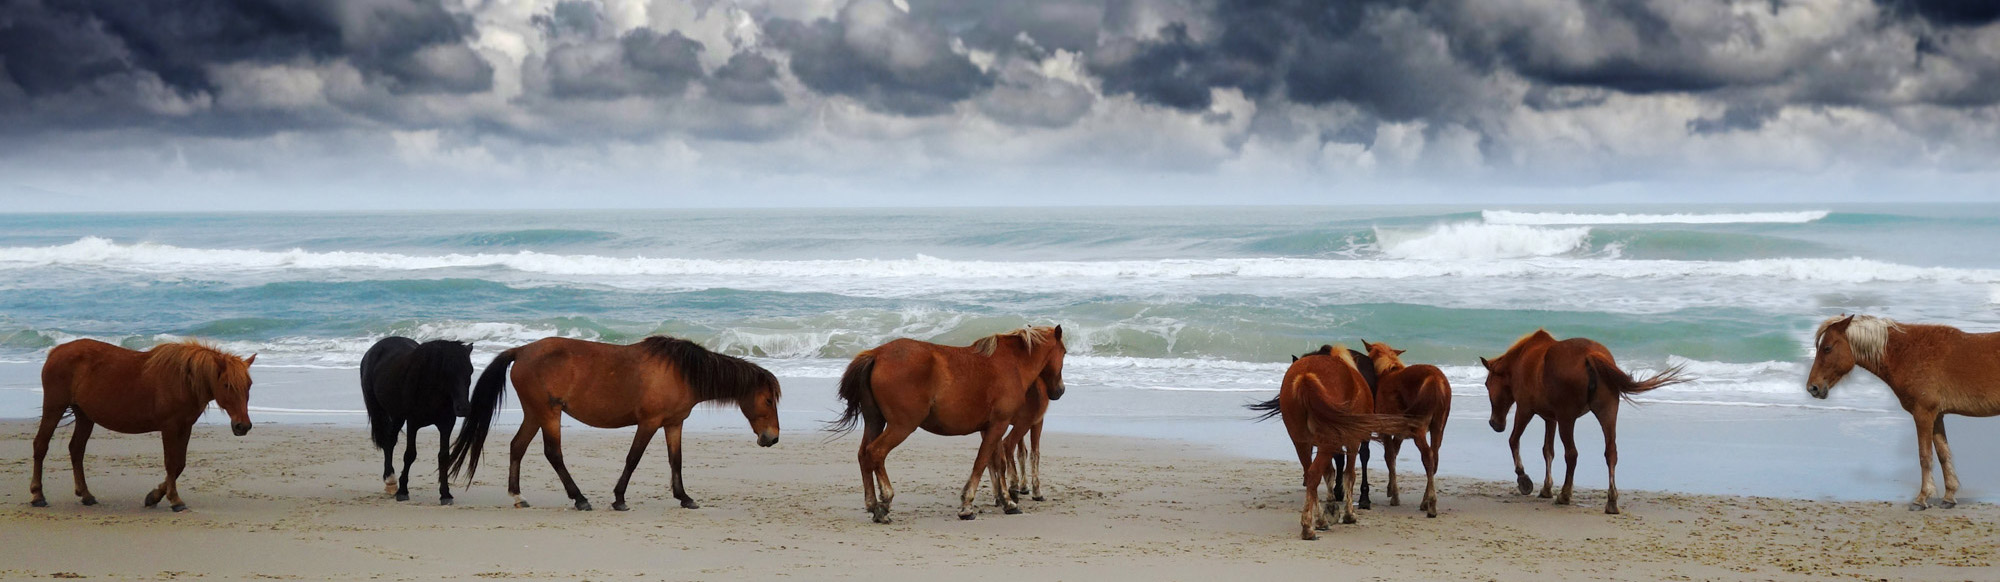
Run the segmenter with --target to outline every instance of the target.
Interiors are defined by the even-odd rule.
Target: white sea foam
[[[1376,229],[1376,237],[1382,255],[1389,258],[1434,261],[1511,259],[1515,258],[1556,256],[1578,251],[1588,243],[1590,228],[1539,228],[1530,226],[1469,223],[1439,224],[1423,230]]]
[[[1700,214],[1594,214],[1527,212],[1500,210],[1482,210],[1483,222],[1492,225],[1590,225],[1613,224],[1714,224],[1737,223],[1806,223],[1823,219],[1831,213],[1827,210]]]
[[[354,271],[446,273],[450,269],[503,269],[566,280],[603,281],[613,284],[702,289],[706,283],[749,289],[870,289],[886,281],[901,281],[928,290],[944,284],[967,288],[1015,288],[1021,279],[1036,279],[1049,286],[1074,285],[1079,281],[1178,281],[1238,279],[1586,278],[1641,279],[1739,277],[1787,281],[2000,283],[2000,270],[1908,266],[1866,259],[1761,259],[1733,261],[1623,260],[1556,256],[1579,249],[1589,229],[1494,230],[1492,226],[1452,227],[1429,230],[1389,243],[1390,252],[1413,260],[1370,260],[1258,258],[1082,261],[957,261],[920,255],[911,259],[802,260],[716,260],[521,253],[423,256],[381,253],[191,249],[149,243],[121,244],[93,236],[61,246],[0,248],[0,270],[57,266],[94,267],[152,274],[182,274],[287,271],[322,277]],[[1527,257],[1511,260],[1490,260],[1502,256]]]

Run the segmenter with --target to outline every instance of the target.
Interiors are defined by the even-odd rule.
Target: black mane
[[[761,367],[737,357],[715,353],[692,341],[666,336],[651,336],[639,342],[650,356],[675,367],[699,401],[714,401],[733,402],[752,395],[767,386],[772,391],[774,400],[780,396],[779,384],[773,374]]]

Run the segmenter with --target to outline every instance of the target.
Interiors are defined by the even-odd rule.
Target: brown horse
[[[1345,347],[1329,345],[1294,360],[1285,375],[1277,397],[1248,405],[1251,410],[1264,412],[1257,420],[1281,416],[1304,470],[1305,506],[1300,519],[1302,540],[1318,539],[1315,531],[1330,528],[1326,512],[1337,512],[1341,523],[1354,524],[1355,495],[1346,495],[1338,509],[1322,507],[1317,493],[1321,484],[1354,492],[1356,457],[1375,433],[1398,433],[1407,431],[1407,423],[1400,418],[1373,414],[1374,406],[1369,384]],[[1345,454],[1345,470],[1336,471],[1333,462],[1335,454]]]
[[[876,523],[890,523],[889,513],[894,494],[884,464],[887,454],[918,428],[940,435],[953,436],[980,433],[982,441],[972,473],[962,491],[959,519],[974,520],[973,502],[983,470],[993,470],[993,489],[1007,515],[1021,513],[1017,503],[1003,491],[1006,469],[1001,448],[1004,433],[1018,422],[1020,410],[1028,404],[1030,388],[1037,380],[1045,384],[1049,398],[1059,398],[1065,390],[1061,375],[1065,350],[1060,326],[1027,328],[980,339],[969,347],[946,346],[910,339],[897,339],[857,355],[842,377],[838,394],[846,405],[841,417],[828,427],[835,432],[846,432],[859,422],[865,426],[858,457],[866,506]]]
[[[1438,465],[1438,453],[1450,411],[1451,391],[1449,383],[1442,371],[1431,365],[1405,366],[1399,356],[1405,352],[1381,343],[1371,344],[1363,340],[1362,345],[1366,349],[1377,379],[1374,406],[1375,413],[1409,418],[1412,430],[1410,436],[1419,449],[1421,462],[1426,472],[1426,488],[1420,507],[1431,519],[1437,516],[1435,476]],[[1388,472],[1387,492],[1392,506],[1400,505],[1395,465],[1403,439],[1402,435],[1387,434],[1381,435]]]
[[[1921,480],[1919,491],[1908,507],[1912,510],[1925,510],[1936,491],[1932,476],[1932,452],[1935,448],[1945,480],[1945,493],[1938,505],[1947,509],[1955,507],[1959,483],[1942,418],[1946,414],[1982,417],[2000,415],[2000,352],[2000,333],[1971,334],[1943,325],[1903,324],[1884,318],[1869,316],[1832,317],[1820,324],[1815,334],[1815,356],[1808,381],[1808,393],[1817,398],[1827,398],[1831,388],[1848,374],[1857,364],[1884,381],[1915,420]]]
[[[1558,341],[1543,329],[1523,336],[1498,358],[1480,360],[1488,372],[1486,383],[1493,409],[1489,425],[1498,433],[1503,430],[1509,409],[1520,404],[1508,443],[1513,453],[1520,495],[1529,494],[1534,487],[1520,460],[1519,441],[1531,418],[1541,416],[1545,429],[1544,445],[1545,479],[1539,498],[1550,498],[1555,435],[1559,430],[1565,449],[1566,472],[1564,486],[1554,502],[1559,505],[1570,504],[1577,453],[1573,438],[1575,421],[1587,411],[1598,419],[1604,434],[1608,480],[1605,513],[1618,514],[1615,469],[1617,461],[1615,430],[1620,401],[1634,394],[1689,380],[1678,365],[1638,382],[1619,369],[1607,348],[1583,337]]]
[[[86,484],[83,469],[86,444],[96,424],[128,435],[161,431],[168,477],[145,497],[144,506],[153,507],[164,497],[176,513],[188,509],[178,494],[177,479],[185,467],[186,453],[193,426],[212,400],[228,414],[234,435],[242,436],[252,428],[247,411],[251,381],[248,369],[256,356],[240,358],[192,340],[160,345],[142,353],[94,340],[81,339],[51,349],[42,373],[44,403],[42,420],[33,444],[32,506],[47,507],[42,488],[42,467],[51,437],[63,417],[73,415],[75,427],[69,448],[77,495],[85,506],[97,503]]]
[[[764,447],[779,442],[778,401],[781,395],[777,379],[769,371],[739,358],[717,354],[687,340],[655,335],[630,346],[561,338],[547,338],[500,353],[481,376],[472,395],[464,433],[452,444],[452,475],[464,471],[469,482],[476,469],[485,437],[496,415],[510,364],[514,364],[511,375],[523,415],[522,425],[511,442],[508,487],[517,508],[530,506],[520,496],[520,465],[530,442],[542,432],[544,452],[577,510],[593,509],[566,469],[561,452],[561,416],[565,414],[595,428],[619,428],[637,425],[638,429],[614,493],[613,510],[628,510],[624,497],[633,472],[654,434],[665,428],[674,495],[684,509],[700,507],[686,492],[681,478],[681,425],[698,403],[736,403]]]
[[[1032,383],[1026,404],[1018,410],[1013,426],[1003,441],[1002,449],[1004,453],[1009,498],[1018,502],[1021,495],[1030,495],[1032,500],[1045,501],[1040,487],[1039,472],[1040,439],[1045,415],[1051,400],[1060,399],[1061,393],[1051,395],[1046,389],[1045,383],[1038,380]],[[1004,505],[1002,501],[996,500],[996,505]]]

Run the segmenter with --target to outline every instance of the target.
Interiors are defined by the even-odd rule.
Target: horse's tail
[[[1263,413],[1253,417],[1253,422],[1261,422],[1278,416],[1282,413],[1279,402],[1279,396],[1275,396],[1268,400],[1249,403],[1244,405],[1249,410]]]
[[[863,352],[855,357],[842,376],[838,389],[838,395],[845,403],[845,407],[840,417],[826,426],[826,430],[837,436],[853,430],[864,414],[876,414],[872,386],[872,374],[876,361],[875,355],[872,350]]]
[[[469,402],[463,431],[452,445],[450,453],[451,476],[455,478],[463,471],[469,484],[476,471],[486,437],[499,410],[506,382],[508,369],[517,357],[517,348],[504,351],[497,355],[480,377]]]
[[[1583,362],[1588,380],[1586,388],[1586,402],[1591,400],[1600,385],[1612,390],[1621,397],[1629,401],[1632,395],[1645,392],[1665,386],[1687,382],[1694,378],[1684,375],[1684,365],[1674,365],[1644,380],[1634,380],[1630,375],[1619,369],[1609,355],[1601,353],[1586,354]]]
[[[363,376],[361,384],[362,393],[369,423],[371,438],[378,449],[389,450],[394,446],[398,427],[392,425],[392,420],[374,392],[374,384],[368,372],[372,371],[364,361]]]
[[[1301,387],[1300,393],[1313,421],[1313,430],[1317,435],[1333,437],[1334,442],[1345,444],[1369,441],[1378,433],[1386,435],[1407,435],[1412,433],[1412,421],[1405,416],[1350,411],[1345,406],[1313,397],[1325,393],[1319,378],[1312,374],[1302,374],[1295,382],[1299,384],[1312,383],[1313,387]]]

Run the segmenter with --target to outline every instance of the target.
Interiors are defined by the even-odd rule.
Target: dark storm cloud
[[[820,19],[810,22],[774,18],[764,23],[772,43],[790,53],[790,71],[806,86],[822,93],[847,96],[875,110],[904,115],[920,116],[940,114],[990,86],[993,80],[966,56],[953,51],[949,36],[935,27],[913,18],[887,0],[856,0],[843,7],[835,19]]]
[[[2000,3],[1992,0],[1877,0],[1881,4],[1897,13],[1918,15],[1931,22],[1942,25],[1954,25],[1977,26],[2000,21]]]
[[[709,84],[710,95],[726,101],[750,105],[775,105],[785,103],[784,95],[775,84],[779,76],[778,64],[770,58],[754,52],[741,52],[734,55],[721,67],[716,70]]]
[[[968,45],[989,50],[1001,51],[1014,49],[1023,35],[1040,47],[1081,52],[1096,47],[1107,0],[1052,0],[1032,1],[954,0],[916,0],[909,3],[912,17],[930,23],[963,39]]]

